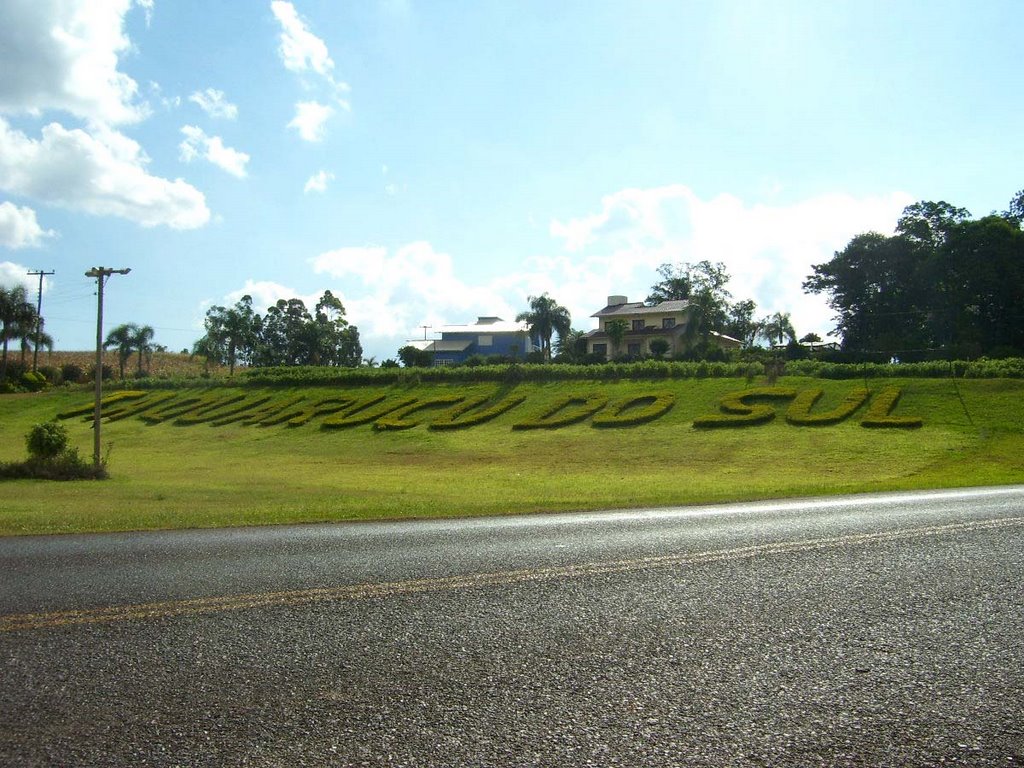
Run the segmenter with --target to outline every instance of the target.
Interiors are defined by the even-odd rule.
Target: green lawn
[[[527,396],[525,403],[485,424],[454,431],[432,431],[422,425],[403,431],[379,431],[368,425],[332,430],[321,429],[321,417],[299,427],[275,426],[148,424],[135,417],[103,424],[103,442],[110,445],[110,480],[73,482],[5,481],[0,485],[0,534],[14,534],[198,527],[314,521],[457,516],[674,505],[882,490],[1024,482],[1024,380],[959,380],[957,389],[949,379],[869,380],[873,392],[894,384],[904,390],[896,414],[922,416],[925,426],[915,430],[862,428],[863,408],[846,421],[834,426],[796,427],[785,423],[785,403],[777,404],[778,418],[763,426],[702,430],[692,428],[695,417],[715,412],[720,396],[748,387],[742,379],[707,379],[647,382],[522,384],[510,391]],[[512,430],[512,425],[538,413],[566,394],[605,394],[612,400],[666,390],[676,393],[676,404],[665,416],[635,427],[596,429],[588,421],[554,430]],[[0,397],[0,462],[25,458],[24,436],[32,424],[91,401],[88,391],[58,392]],[[271,393],[276,400],[300,396],[308,403],[332,396],[385,394],[390,398],[507,393],[496,384],[347,389],[245,390],[248,398]],[[863,381],[830,381],[787,376],[778,384],[797,388],[822,387],[827,394],[815,409],[826,410]],[[64,421],[82,455],[91,455],[91,424],[77,417]],[[427,421],[435,417],[440,408],[416,414]]]

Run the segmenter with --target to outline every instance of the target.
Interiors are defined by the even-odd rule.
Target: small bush
[[[61,369],[54,366],[42,366],[38,368],[38,372],[43,375],[49,384],[54,385],[60,385],[64,380]]]
[[[30,457],[38,459],[52,459],[67,450],[69,440],[66,428],[62,424],[53,421],[34,425],[26,437],[26,444]]]
[[[48,386],[47,380],[41,373],[29,371],[22,374],[20,378],[20,384],[23,389],[32,392],[40,391]]]
[[[82,383],[85,379],[85,372],[81,366],[73,363],[67,363],[60,367],[62,381],[68,383]]]

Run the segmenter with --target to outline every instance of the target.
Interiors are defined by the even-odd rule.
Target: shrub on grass
[[[409,405],[395,410],[374,422],[374,429],[382,431],[411,429],[421,423],[422,419],[410,418],[427,409],[445,406],[452,406],[457,405],[465,400],[464,396],[456,395],[441,395],[433,397],[418,399]]]
[[[874,397],[864,418],[860,425],[869,428],[920,428],[923,424],[923,419],[916,417],[899,417],[891,415],[902,395],[902,388],[893,387],[884,390]]]
[[[617,404],[608,411],[604,411],[595,415],[592,421],[592,426],[601,428],[633,426],[649,422],[661,417],[673,407],[676,398],[674,393],[668,392],[662,392],[654,394],[631,397]]]
[[[102,398],[101,403],[101,410],[123,401],[136,400],[146,397],[148,393],[143,391],[127,390],[114,393]],[[55,418],[62,420],[83,416],[92,416],[94,409],[94,402],[59,412]]]
[[[67,431],[63,424],[54,421],[34,425],[26,436],[26,445],[30,456],[25,462],[0,463],[0,478],[11,479],[44,479],[61,480],[84,479],[101,479],[107,477],[106,462],[102,462],[98,468],[80,457],[77,449],[69,447]]]
[[[385,398],[381,396],[370,400],[355,409],[328,417],[321,424],[321,429],[333,429],[353,427],[373,422],[392,412],[410,405],[416,402],[416,398],[405,398],[401,400],[381,403]]]
[[[766,423],[774,419],[776,414],[774,408],[766,403],[750,402],[760,400],[771,400],[790,399],[796,397],[797,390],[787,387],[759,387],[729,394],[719,400],[722,413],[699,417],[693,421],[693,426],[699,428],[740,427]]]
[[[600,394],[572,395],[560,398],[550,407],[533,418],[512,425],[512,430],[545,429],[554,429],[578,423],[593,415],[607,404],[607,396]]]
[[[787,412],[786,419],[788,423],[799,426],[828,425],[838,424],[846,419],[862,406],[869,396],[869,391],[862,388],[851,390],[844,398],[842,402],[830,411],[814,414],[810,413],[814,405],[823,395],[823,390],[819,388],[814,388],[801,391],[792,402]]]
[[[319,400],[290,418],[287,423],[287,427],[298,427],[304,425],[314,418],[340,412],[350,408],[358,402],[357,398],[349,396],[331,397]]]
[[[448,430],[465,428],[487,422],[521,404],[526,399],[525,395],[511,395],[500,400],[489,407],[475,410],[487,402],[489,398],[485,396],[471,398],[454,408],[441,415],[428,425],[428,429],[435,430]]]

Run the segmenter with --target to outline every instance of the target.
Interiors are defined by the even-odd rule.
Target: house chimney
[[[607,299],[607,306],[613,306],[622,305],[628,303],[628,299],[627,296],[619,295],[610,295]]]

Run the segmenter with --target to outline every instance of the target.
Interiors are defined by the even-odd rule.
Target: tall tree
[[[139,329],[134,323],[119,324],[109,332],[103,344],[104,350],[113,347],[117,349],[119,368],[119,378],[123,380],[125,376],[125,366],[135,347],[135,342]]]
[[[690,326],[693,332],[698,332],[706,339],[710,331],[723,329],[728,321],[730,293],[726,287],[730,279],[724,263],[704,260],[695,263],[663,264],[656,270],[663,279],[653,285],[646,302],[651,305],[670,300],[688,300],[694,308],[694,321]]]
[[[753,346],[760,332],[759,323],[753,318],[757,306],[753,300],[747,299],[729,305],[727,311],[727,320],[723,330],[725,334],[742,341],[745,348]]]
[[[606,321],[605,326],[605,330],[612,344],[610,358],[613,359],[619,354],[622,342],[629,327],[627,323],[624,319],[618,318]]]
[[[558,303],[546,293],[540,296],[528,298],[530,310],[518,314],[516,318],[517,322],[526,322],[530,330],[531,335],[539,338],[545,359],[550,360],[551,356],[551,338],[556,333],[561,337],[571,331],[571,317],[569,311]]]
[[[556,358],[560,361],[575,363],[582,361],[585,357],[587,348],[586,335],[584,331],[576,329],[570,329],[568,333],[564,335],[560,335],[555,345]]]
[[[0,381],[6,381],[9,341],[18,338],[20,328],[33,327],[35,315],[35,307],[27,300],[27,291],[23,285],[16,285],[12,287],[0,286],[0,337],[2,337],[2,362],[0,362]]]
[[[207,333],[196,345],[194,352],[203,355],[209,360],[219,363],[226,363],[229,367],[229,376],[233,376],[234,369],[238,361],[249,362],[254,354],[257,337],[257,318],[252,307],[252,298],[245,294],[233,307],[215,306],[208,309],[204,323]]]
[[[793,327],[789,313],[776,312],[762,320],[759,324],[759,334],[771,344],[780,346],[788,340],[793,342],[797,336]]]
[[[133,339],[133,345],[138,356],[138,364],[137,368],[138,376],[141,377],[143,373],[143,362],[145,361],[148,368],[154,348],[152,343],[155,333],[154,329],[150,325],[137,326],[136,334]]]

